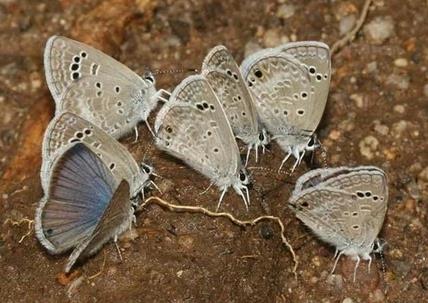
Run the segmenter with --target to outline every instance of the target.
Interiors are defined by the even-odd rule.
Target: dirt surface
[[[156,76],[158,88],[171,89],[188,74],[181,69],[199,68],[203,58],[210,48],[218,44],[226,44],[239,62],[252,51],[292,40],[320,40],[332,45],[355,21],[363,8],[363,1],[275,1],[117,0],[95,1],[0,0],[0,204],[0,297],[3,302],[317,302],[428,302],[428,155],[428,79],[427,75],[428,51],[428,3],[424,0],[398,0],[374,0],[363,28],[352,43],[333,55],[333,72],[329,100],[318,134],[326,150],[326,157],[317,152],[314,164],[303,163],[292,175],[275,173],[284,154],[274,142],[257,165],[252,158],[249,166],[254,167],[250,210],[247,214],[240,198],[232,192],[226,195],[222,209],[242,218],[253,218],[266,214],[280,216],[286,227],[286,236],[295,249],[299,262],[296,281],[292,272],[293,262],[290,253],[282,243],[277,224],[262,222],[253,227],[242,228],[223,218],[211,218],[203,215],[174,213],[153,205],[138,213],[136,227],[119,240],[123,261],[119,259],[115,246],[108,244],[95,256],[76,268],[70,277],[61,274],[68,255],[52,256],[39,244],[25,219],[33,219],[38,200],[42,197],[39,175],[42,134],[54,112],[54,104],[44,80],[42,57],[44,44],[50,35],[61,34],[96,46],[140,73],[147,69],[164,72]],[[353,261],[342,258],[334,276],[330,275],[334,249],[316,239],[285,206],[298,176],[317,166],[361,165],[372,164],[381,167],[388,173],[390,193],[388,213],[380,236],[387,241],[383,262],[376,257],[369,274],[366,261],[359,268],[356,282],[352,283]],[[200,205],[214,210],[220,192],[213,187],[204,195],[199,194],[210,184],[207,179],[155,148],[146,126],[140,125],[140,141],[133,143],[131,137],[122,140],[138,161],[150,159],[161,178],[155,178],[163,193],[150,192],[170,202],[186,205]]]

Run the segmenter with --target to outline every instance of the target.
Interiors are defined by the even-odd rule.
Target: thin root
[[[362,12],[359,18],[356,23],[355,27],[343,36],[342,38],[335,42],[331,48],[331,53],[334,54],[338,52],[341,49],[347,44],[352,42],[355,38],[357,33],[358,33],[365,21],[368,14],[368,11],[370,6],[372,2],[372,0],[366,0],[364,4]]]
[[[292,246],[288,241],[284,234],[285,232],[285,228],[282,222],[278,217],[274,216],[261,216],[255,219],[251,220],[240,220],[236,218],[231,214],[226,212],[213,212],[206,209],[202,207],[195,206],[177,205],[172,204],[158,197],[154,196],[149,198],[143,203],[141,205],[138,210],[142,209],[150,203],[156,202],[155,203],[168,209],[171,211],[184,212],[200,213],[212,217],[224,217],[228,218],[231,222],[239,226],[243,226],[244,227],[248,225],[253,226],[262,221],[268,220],[276,222],[280,226],[281,232],[281,237],[283,244],[285,244],[289,250],[292,256],[294,264],[293,273],[297,280],[297,271],[298,263],[297,258]]]
[[[104,250],[103,249],[104,254],[103,258],[103,262],[101,268],[98,272],[93,275],[90,276],[86,279],[91,280],[99,276],[100,275],[101,275],[104,270],[106,262],[106,254]]]
[[[30,235],[33,229],[34,220],[29,220],[31,219],[24,218],[18,221],[15,221],[9,218],[4,221],[4,224],[10,223],[13,226],[18,226],[22,224],[23,223],[27,223],[28,225],[28,229],[27,233],[22,236],[18,242],[20,244],[22,243],[24,239]]]

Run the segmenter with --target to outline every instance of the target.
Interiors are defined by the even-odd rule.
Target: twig
[[[88,277],[87,280],[91,280],[97,277],[102,274],[103,271],[105,267],[106,261],[106,255],[105,251],[103,251],[104,253],[102,266],[100,270],[96,273]]]
[[[202,207],[195,206],[191,206],[179,205],[172,204],[158,197],[154,196],[148,199],[139,206],[138,211],[142,210],[146,206],[150,203],[155,202],[155,203],[168,209],[171,211],[185,212],[200,213],[212,217],[224,217],[228,218],[231,222],[239,226],[243,226],[244,227],[248,225],[253,226],[262,221],[268,220],[276,222],[280,226],[281,232],[281,237],[283,244],[285,244],[289,250],[293,258],[294,265],[293,270],[293,274],[297,280],[297,271],[298,263],[297,258],[292,246],[289,243],[285,236],[285,228],[282,222],[279,217],[273,216],[261,216],[255,219],[251,220],[240,220],[236,218],[231,214],[226,212],[213,212],[206,209]]]
[[[355,39],[356,35],[359,31],[364,23],[368,14],[368,11],[370,6],[372,2],[372,0],[366,0],[364,4],[362,12],[359,18],[356,23],[355,27],[352,30],[345,34],[345,36],[339,40],[335,42],[331,48],[331,53],[334,54],[336,53],[347,44],[351,42]]]

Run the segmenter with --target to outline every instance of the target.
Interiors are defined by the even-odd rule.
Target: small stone
[[[283,4],[279,6],[277,11],[276,14],[277,17],[283,19],[287,19],[291,17],[295,14],[296,8],[293,4]]]
[[[363,96],[362,96],[359,94],[352,94],[349,98],[355,102],[357,107],[359,108],[363,108],[364,104],[363,100]]]
[[[176,274],[178,278],[181,278],[182,274],[183,276],[184,271],[183,270],[179,270],[179,272],[178,270]]]
[[[338,274],[332,274],[327,277],[326,282],[328,284],[339,290],[341,290],[343,287],[344,282],[343,277],[342,275]]]
[[[378,62],[374,61],[367,64],[367,72],[372,73],[377,72],[377,63]]]
[[[374,153],[377,149],[379,145],[379,143],[378,139],[373,136],[369,135],[359,142],[359,146],[361,155],[370,160],[374,158]]]
[[[256,42],[257,41],[251,40],[247,42],[244,49],[244,54],[245,58],[254,53],[262,49],[262,47]]]
[[[380,123],[380,121],[376,120],[375,123],[374,130],[378,133],[385,136],[388,135],[389,131],[389,127]]]
[[[275,47],[281,44],[283,44],[289,42],[290,40],[288,36],[284,35],[281,36],[279,31],[276,29],[269,29],[264,33],[263,40],[265,47]]]
[[[318,278],[314,276],[310,278],[309,281],[311,284],[316,284],[318,282]]]
[[[399,104],[400,105],[395,105],[393,108],[394,111],[398,113],[403,114],[405,111],[405,107],[403,105]]]
[[[397,248],[393,248],[395,249],[391,249],[389,254],[390,256],[391,257],[395,259],[400,259],[404,256],[403,255],[402,251]]]
[[[386,81],[386,85],[387,84],[393,85],[402,90],[407,90],[409,87],[410,80],[408,76],[405,75],[391,74],[387,77]]]
[[[405,130],[407,129],[409,123],[408,122],[404,120],[400,120],[392,125],[392,135],[396,138],[400,138]]]
[[[406,58],[398,58],[394,60],[394,65],[398,67],[406,67],[408,66],[408,62]]]
[[[339,139],[341,135],[341,132],[338,130],[332,130],[329,134],[328,136],[330,139],[335,141]]]
[[[418,177],[420,180],[428,182],[428,166],[426,167],[419,173]]]
[[[314,256],[311,261],[312,261],[313,264],[317,267],[318,267],[322,264],[321,263],[319,256]]]
[[[385,296],[381,289],[376,289],[375,291],[369,294],[369,301],[372,303],[385,302]]]
[[[353,14],[346,16],[341,19],[339,25],[339,30],[341,37],[350,31],[351,31],[355,24],[356,20],[356,16]]]
[[[354,301],[350,298],[349,297],[345,298],[342,302],[343,303],[354,303]]]
[[[425,97],[428,97],[428,84],[425,84],[423,90],[423,94],[424,92]]]
[[[389,16],[385,17],[378,17],[373,20],[364,27],[364,33],[367,38],[374,44],[381,44],[384,42],[394,34],[394,24],[393,19]]]

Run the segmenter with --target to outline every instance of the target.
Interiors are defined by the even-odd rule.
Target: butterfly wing
[[[154,85],[151,81],[143,79],[127,67],[109,56],[83,43],[59,36],[54,36],[49,39],[45,48],[44,61],[47,83],[56,103],[56,110],[57,114],[64,111],[68,111],[80,114],[112,135],[117,138],[128,132],[141,120],[145,120],[150,112],[156,105],[156,101],[151,98],[155,91]],[[91,110],[97,110],[96,114]]]
[[[386,177],[383,171],[374,167],[360,167],[356,168],[339,168],[324,175],[323,180],[316,185],[294,193],[289,203],[292,209],[296,212],[296,216],[312,229],[316,234],[326,241],[334,245],[340,250],[351,247],[364,250],[371,247],[382,226],[387,206],[388,193]]]
[[[202,73],[209,82],[223,107],[235,135],[247,144],[254,144],[258,139],[259,134],[258,119],[254,101],[243,79],[238,66],[229,51],[224,46],[220,45],[212,49],[205,58],[202,67]]]
[[[236,175],[241,167],[239,151],[230,126],[223,110],[209,83],[203,76],[195,75],[187,78],[178,85],[172,94],[169,102],[165,104],[158,114],[155,123],[155,131],[157,135],[157,145],[173,155],[181,159],[189,165],[211,179],[219,186],[224,185],[222,180],[229,182],[230,178]]]
[[[118,186],[102,216],[92,234],[83,241],[74,249],[69,258],[65,271],[68,272],[78,259],[79,260],[94,254],[107,242],[111,239],[123,233],[128,228],[130,228],[133,216],[133,209],[129,197],[130,191],[129,185],[124,179]]]
[[[94,230],[113,195],[117,183],[109,169],[91,150],[81,143],[75,143],[56,160],[52,169],[52,177],[46,195],[41,201],[36,213],[36,234],[41,243],[52,253],[60,253],[78,245],[83,240],[90,236]]]
[[[278,47],[277,49],[292,56],[302,63],[308,70],[311,80],[312,90],[314,93],[313,100],[314,106],[310,117],[307,122],[306,128],[314,130],[316,129],[322,117],[326,104],[329,90],[331,74],[331,56],[329,47],[324,43],[316,41],[302,41],[300,42],[291,42]]]
[[[301,142],[294,143],[300,135],[306,138],[312,135],[314,129],[308,129],[308,120],[311,115],[313,104],[311,86],[311,81],[307,71],[299,61],[288,55],[273,49],[266,49],[252,55],[245,59],[241,66],[242,73],[249,86],[250,90],[254,94],[257,107],[261,120],[271,134],[280,138],[288,142],[288,145],[294,145]]]
[[[66,150],[73,144],[77,142],[82,142],[95,153],[110,170],[119,183],[124,178],[130,185],[133,196],[139,192],[149,177],[145,172],[141,170],[136,162],[127,149],[116,140],[101,129],[88,121],[72,113],[66,112],[54,118],[50,123],[45,133],[43,142],[42,153],[43,163],[42,161],[41,175],[42,185],[45,190],[50,178],[50,174],[54,161]]]

